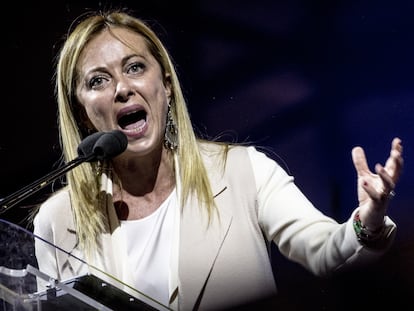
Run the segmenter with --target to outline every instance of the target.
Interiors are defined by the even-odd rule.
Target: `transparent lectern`
[[[0,309],[5,311],[26,310],[34,311],[41,310],[69,310],[73,311],[88,310],[167,310],[169,309],[141,293],[133,296],[120,289],[122,286],[116,286],[118,281],[114,278],[112,282],[104,281],[93,273],[84,274],[69,280],[60,281],[52,278],[38,269],[34,246],[35,242],[48,243],[35,236],[32,232],[6,220],[0,219]],[[46,289],[38,290],[39,281],[47,283]],[[63,251],[57,247],[55,251]],[[74,260],[81,260],[74,257]]]

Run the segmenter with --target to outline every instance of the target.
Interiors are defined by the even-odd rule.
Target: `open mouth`
[[[146,124],[146,122],[147,114],[145,110],[141,110],[137,111],[132,111],[118,118],[118,125],[124,130],[139,132],[143,129]]]

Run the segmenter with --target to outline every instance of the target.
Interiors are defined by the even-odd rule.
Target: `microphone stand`
[[[84,162],[90,162],[97,156],[93,152],[86,156],[79,156],[61,167],[49,173],[43,177],[39,179],[6,197],[0,200],[1,207],[0,210],[0,215],[5,212],[9,209],[17,204],[40,190],[61,176],[68,171],[79,165]]]

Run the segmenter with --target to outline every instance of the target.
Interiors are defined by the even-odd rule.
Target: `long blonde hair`
[[[97,12],[83,16],[70,32],[57,58],[56,83],[56,95],[59,113],[59,132],[65,161],[69,161],[77,157],[77,148],[82,139],[88,134],[85,127],[85,114],[84,109],[79,103],[75,95],[78,77],[76,68],[81,52],[87,43],[105,29],[110,29],[114,27],[122,27],[133,31],[143,36],[149,49],[160,65],[164,77],[169,74],[172,90],[171,107],[178,131],[178,148],[170,153],[171,157],[178,159],[179,171],[181,187],[181,201],[182,207],[191,194],[195,194],[201,206],[206,206],[210,218],[214,207],[214,200],[205,168],[202,161],[195,133],[189,115],[179,80],[170,55],[154,31],[142,20],[120,10],[113,10],[106,12]],[[99,195],[100,181],[96,173],[96,163],[84,163],[67,173],[67,186],[69,187],[72,206],[74,212],[76,228],[80,246],[87,251],[93,250],[97,247],[96,238],[99,234],[108,230],[107,216],[103,200]]]

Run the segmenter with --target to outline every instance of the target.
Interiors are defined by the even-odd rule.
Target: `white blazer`
[[[275,295],[277,291],[269,255],[269,244],[273,241],[284,255],[319,276],[328,275],[336,271],[371,261],[389,249],[395,236],[396,226],[387,216],[386,221],[387,232],[382,249],[371,250],[363,246],[357,240],[352,223],[353,214],[345,224],[339,224],[333,219],[324,215],[312,205],[296,186],[293,179],[273,160],[253,147],[239,146],[231,148],[223,171],[220,164],[218,146],[214,144],[202,144],[202,155],[212,188],[218,212],[208,225],[206,213],[192,197],[180,211],[179,219],[176,223],[176,237],[173,241],[177,251],[171,263],[170,297],[171,301],[169,308],[180,310],[217,310],[246,304]],[[34,221],[34,233],[66,251],[80,258],[85,258],[77,246],[69,192],[66,188],[44,202]],[[100,236],[102,250],[90,264],[96,268],[91,272],[105,279],[105,271],[125,284],[132,284],[131,276],[126,263],[126,250],[119,231],[119,223],[111,200],[112,184],[110,176],[103,176],[103,185],[109,196],[107,210],[111,231]],[[67,254],[43,243],[37,243],[36,252],[40,270],[61,281],[88,272],[87,267]],[[130,287],[116,284],[131,294],[136,294]]]

